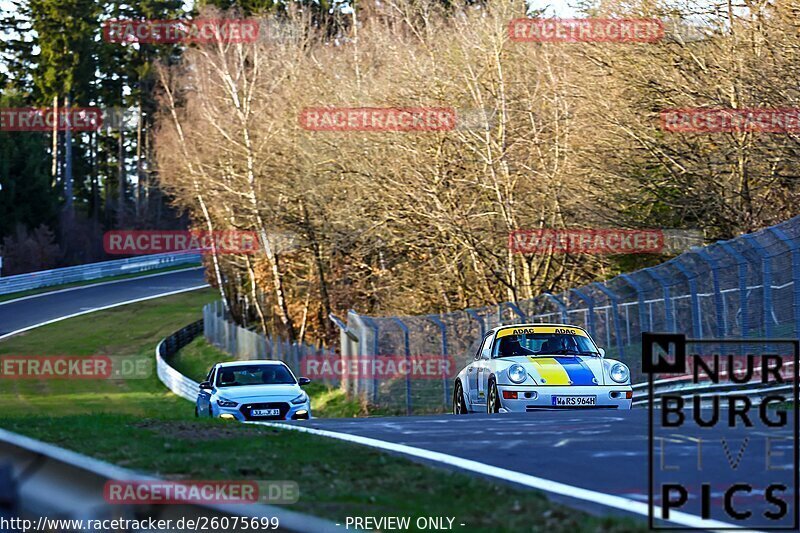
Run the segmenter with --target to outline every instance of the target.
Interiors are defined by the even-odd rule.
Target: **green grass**
[[[341,522],[348,516],[451,516],[468,531],[609,531],[618,532],[645,531],[645,523],[619,518],[599,518],[550,502],[541,493],[422,464],[365,447],[291,431],[195,418],[192,404],[167,392],[154,374],[146,379],[114,380],[0,380],[0,400],[6,408],[0,414],[1,427],[126,467],[172,479],[294,480],[300,486],[300,500],[290,508]],[[161,338],[198,319],[202,305],[217,297],[209,288],[128,305],[51,324],[0,342],[0,354],[124,355],[153,357],[155,345]],[[316,384],[309,389],[317,400],[317,414],[352,416],[362,407],[346,399],[341,392]],[[202,341],[196,341],[179,356],[181,368],[196,377],[221,355]]]
[[[214,300],[218,296],[210,289],[204,289],[119,307],[58,322],[29,331],[0,342],[0,355],[62,355],[75,356],[104,355],[143,358],[153,362],[155,346],[160,339],[198,319],[203,305]],[[151,375],[145,379],[109,380],[99,379],[85,380],[0,380],[0,403],[15,408],[2,411],[3,418],[23,417],[45,413],[56,416],[84,413],[127,413],[139,416],[158,416],[177,417],[193,415],[192,404],[169,393],[156,377],[154,364],[150,364]]]
[[[92,280],[87,280],[64,284],[45,287],[12,293],[0,295],[0,302],[2,302],[39,294],[43,294],[69,288],[85,286],[112,281],[136,278],[156,274],[192,268],[192,264],[184,264],[171,267],[149,270],[144,272],[99,278]]]
[[[203,336],[199,336],[190,343],[178,351],[170,361],[171,365],[184,375],[198,382],[203,381],[211,367],[218,362],[231,361],[235,359],[229,354],[218,349],[214,346],[208,343]]]

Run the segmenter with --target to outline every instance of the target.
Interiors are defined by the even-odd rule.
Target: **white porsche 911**
[[[631,409],[632,393],[629,368],[623,363],[605,358],[604,350],[598,347],[584,329],[577,326],[562,324],[519,324],[496,327],[484,337],[471,362],[457,376],[454,384],[453,411],[457,415],[472,412],[526,412],[544,409],[604,408],[611,409]]]

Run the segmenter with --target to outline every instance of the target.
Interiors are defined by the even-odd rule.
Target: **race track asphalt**
[[[177,271],[151,276],[116,281],[112,283],[79,287],[62,292],[45,293],[16,301],[0,302],[0,336],[44,322],[106,306],[200,286],[206,283],[203,269],[199,267],[189,270]]]
[[[585,489],[648,503],[649,440],[647,408],[629,411],[545,411],[533,413],[496,415],[474,414],[456,417],[452,415],[356,419],[317,419],[307,422],[286,422],[323,430],[361,436],[447,454]],[[752,428],[727,428],[727,410],[721,409],[721,425],[711,428],[699,428],[690,422],[681,427],[660,429],[657,409],[653,443],[655,487],[665,483],[679,483],[688,488],[688,502],[677,510],[699,516],[701,512],[701,485],[708,482],[711,518],[735,525],[744,525],[724,513],[724,493],[732,483],[749,483],[754,489],[750,496],[739,492],[730,499],[735,510],[753,510],[754,516],[746,527],[791,526],[794,512],[793,425],[791,414],[785,427],[779,428],[766,427],[755,414]],[[776,507],[764,500],[763,490],[771,483],[784,483],[788,489],[779,495],[788,502],[788,513],[783,521],[766,520],[761,514]],[[580,502],[550,494],[553,499],[605,515],[609,511],[584,499]],[[661,442],[664,442],[662,468]],[[771,451],[767,464],[767,445]],[[692,410],[686,414],[692,420]],[[654,504],[661,505],[658,496]]]

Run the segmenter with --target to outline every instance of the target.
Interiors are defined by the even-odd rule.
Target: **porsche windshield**
[[[495,345],[494,357],[531,356],[576,355],[596,356],[600,355],[592,341],[587,337],[580,335],[576,335],[556,333],[528,333],[524,334],[514,334],[501,337]]]

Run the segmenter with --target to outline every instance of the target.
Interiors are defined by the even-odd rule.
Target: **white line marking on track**
[[[261,425],[303,432],[377,448],[444,464],[472,472],[512,482],[550,493],[599,504],[648,517],[648,504],[630,499],[598,492],[534,476],[489,465],[475,461],[416,447],[355,435],[311,428],[298,425],[269,422],[244,422],[248,424]],[[718,528],[729,528],[743,529],[736,525],[714,520],[708,520],[686,513],[671,511],[669,522],[689,527],[711,530]],[[657,514],[661,510],[657,505],[654,509]]]
[[[40,297],[63,293],[78,290],[125,282],[151,278],[166,275],[201,269],[205,267],[199,266],[165,272],[132,277],[129,278],[91,284],[84,285],[51,291],[44,292],[1,302],[0,306]]]
[[[0,336],[0,340],[43,326],[80,316],[99,311],[107,310],[113,308],[149,300],[201,289],[209,287],[208,283],[203,285],[167,292],[136,299],[120,302],[105,306],[93,308],[76,313],[59,317],[54,319],[29,326],[15,331],[10,332]]]

